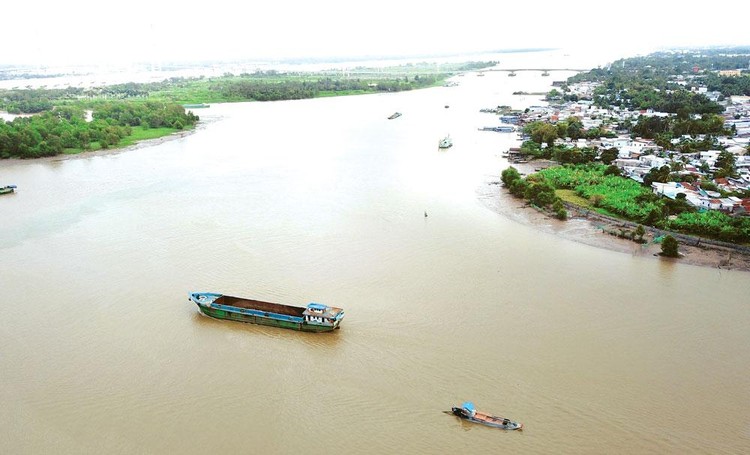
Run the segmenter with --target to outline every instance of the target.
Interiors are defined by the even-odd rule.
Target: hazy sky
[[[132,0],[125,2],[75,0],[11,0],[3,4],[0,55],[0,64],[121,63],[135,61],[175,61],[216,59],[267,58],[436,54],[534,47],[563,47],[590,48],[593,53],[601,49],[646,50],[657,47],[750,44],[748,29],[750,1],[730,1],[715,4],[716,12],[706,3],[696,5],[684,1],[632,0],[627,2],[538,0],[505,3],[499,0],[462,0],[453,2],[396,0],[355,1],[351,0],[276,0],[263,3],[221,0],[211,0],[200,3],[153,0]]]

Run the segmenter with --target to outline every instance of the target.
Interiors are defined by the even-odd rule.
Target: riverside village
[[[648,173],[669,166],[669,175],[681,177],[667,182],[652,181],[651,186],[653,193],[672,199],[681,198],[699,210],[717,210],[732,215],[750,215],[750,198],[725,197],[718,191],[702,189],[696,182],[713,181],[711,187],[727,193],[750,191],[750,156],[747,149],[750,144],[750,96],[724,96],[692,81],[690,76],[674,76],[673,82],[682,86],[689,85],[691,91],[723,106],[724,129],[734,134],[715,137],[718,149],[688,153],[679,151],[677,145],[685,142],[705,140],[705,135],[686,135],[671,139],[668,145],[657,145],[656,141],[635,136],[617,125],[635,124],[639,118],[666,117],[675,115],[650,109],[634,110],[614,105],[599,107],[592,101],[595,91],[601,82],[579,82],[566,85],[566,102],[548,96],[550,103],[546,106],[532,106],[523,112],[507,112],[499,118],[504,123],[518,125],[519,129],[533,122],[544,122],[554,124],[572,119],[579,120],[583,130],[600,130],[607,133],[607,137],[572,139],[568,137],[554,139],[554,145],[577,149],[598,149],[600,158],[604,150],[616,150],[611,163],[619,168],[622,174],[642,184]],[[729,152],[734,160],[735,174],[716,177],[721,152]],[[526,158],[521,148],[511,148],[507,156],[511,163],[524,162]],[[717,71],[721,77],[740,77],[740,70]],[[518,133],[522,140],[529,140],[529,135]],[[564,83],[555,81],[554,86],[561,87]],[[541,143],[542,149],[548,145]]]

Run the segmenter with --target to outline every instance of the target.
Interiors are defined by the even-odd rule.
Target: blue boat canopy
[[[473,414],[476,412],[476,408],[473,402],[467,401],[462,404],[462,408],[469,412],[469,413]]]
[[[320,311],[324,311],[328,308],[326,305],[318,303],[316,303],[312,302],[314,303],[309,303],[307,306],[308,309]]]

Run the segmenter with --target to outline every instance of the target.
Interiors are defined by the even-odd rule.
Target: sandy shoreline
[[[604,230],[615,230],[621,226],[615,221],[591,220],[570,211],[568,221],[560,221],[529,206],[523,201],[512,196],[504,189],[499,181],[488,181],[484,189],[480,190],[480,197],[486,206],[497,213],[513,220],[533,227],[538,230],[556,235],[569,240],[592,246],[637,256],[647,257],[662,261],[670,261],[697,266],[730,270],[750,271],[750,254],[732,249],[710,245],[695,246],[680,242],[679,248],[680,258],[660,257],[661,245],[653,242],[653,236],[650,232],[643,238],[649,241],[643,245],[608,234]]]

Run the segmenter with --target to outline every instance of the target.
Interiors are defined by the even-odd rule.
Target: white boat
[[[438,147],[442,149],[450,148],[453,144],[452,140],[451,140],[450,136],[446,136],[446,137],[442,139],[439,143]]]

